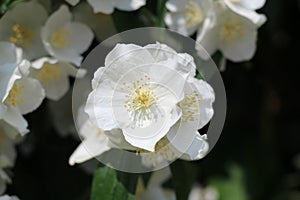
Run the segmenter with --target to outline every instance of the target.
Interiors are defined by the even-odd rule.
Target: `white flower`
[[[192,145],[192,153],[187,153],[193,159],[200,159],[202,154],[203,146],[203,139],[200,143],[196,141],[201,137],[196,130],[202,127],[209,121],[213,114],[212,104],[214,100],[214,93],[210,86],[205,82],[194,79],[196,67],[191,55],[178,53],[172,49],[165,45],[157,43],[148,45],[144,47],[132,44],[118,44],[107,56],[105,62],[105,66],[98,69],[95,74],[92,83],[93,90],[90,94],[88,98],[85,110],[88,114],[91,122],[99,128],[107,131],[115,129],[121,130],[116,135],[120,138],[123,136],[128,143],[137,148],[148,151],[155,152],[156,146],[163,137],[167,136],[169,140],[176,149],[181,152],[186,152],[188,146]],[[180,128],[186,124],[186,130]],[[111,140],[111,134],[106,134]],[[192,142],[195,137],[195,142]],[[118,146],[117,142],[114,143]]]
[[[165,22],[168,27],[173,30],[177,31],[182,34],[187,35],[191,35],[197,31],[201,26],[204,20],[207,16],[212,8],[212,4],[213,2],[209,0],[168,0],[166,4],[166,6],[169,11],[166,15],[165,18]]]
[[[20,199],[16,196],[3,195],[5,196],[0,196],[0,200],[18,200]]]
[[[87,50],[91,43],[93,39],[93,34],[89,27],[81,23],[72,21],[72,16],[67,6],[62,5],[59,9],[50,16],[42,30],[41,34],[42,40],[46,49],[50,55],[61,61],[73,63],[78,66],[81,64],[82,58],[81,54]]]
[[[32,63],[32,67],[30,72],[30,76],[40,81],[46,92],[46,97],[52,100],[58,100],[64,96],[69,89],[70,85],[69,80],[69,76],[80,78],[84,76],[86,71],[82,69],[77,69],[72,65],[68,63],[59,61],[53,58],[44,57],[44,58],[39,59]]]
[[[266,19],[264,15],[256,15],[259,19],[252,20],[236,13],[229,9],[222,7],[217,18],[210,17],[206,18],[203,24],[202,29],[198,32],[196,49],[197,49],[200,56],[205,59],[208,59],[208,56],[206,52],[204,52],[202,47],[211,55],[218,50],[222,52],[225,57],[232,61],[238,62],[248,60],[252,58],[255,52],[256,48],[257,34],[257,30],[263,23]]]
[[[240,7],[242,7],[249,10],[257,10],[261,8],[265,5],[266,1],[267,0],[222,0],[227,3],[228,3],[228,2]]]
[[[155,171],[151,176],[146,188],[145,188],[143,180],[140,176],[137,184],[137,189],[135,197],[136,200],[175,200],[176,198],[175,192],[172,190],[163,188],[162,186],[167,180],[171,178],[171,172],[169,167],[167,167],[160,170]]]
[[[7,183],[11,183],[11,179],[10,178],[2,168],[0,168],[0,195],[4,193],[6,189],[6,185]],[[0,198],[0,200],[2,200],[1,198],[2,198],[4,197],[0,197]]]
[[[131,11],[136,10],[145,5],[146,4],[146,0],[87,0],[89,4],[93,7],[94,13],[98,13],[100,12],[106,14],[112,14],[115,8],[126,11]],[[65,0],[69,3],[74,6],[74,5],[78,4],[80,0]]]
[[[29,59],[34,59],[47,54],[44,48],[40,36],[40,31],[42,26],[45,22],[47,18],[47,13],[45,9],[38,3],[33,1],[34,2],[25,2],[19,3],[12,8],[1,18],[0,23],[0,36],[1,40],[9,41],[15,43],[16,46],[22,47],[25,53],[25,57]]]
[[[31,112],[37,108],[41,103],[45,96],[45,92],[40,83],[36,80],[28,77],[30,64],[27,60],[23,60],[19,49],[17,50],[13,44],[5,42],[0,42],[0,50],[1,54],[0,65],[0,84],[1,82],[0,95],[1,100],[0,105],[0,118],[18,130],[22,135],[28,132],[27,127],[28,124],[22,115]]]
[[[217,200],[219,199],[219,195],[216,189],[212,188],[213,187],[202,188],[201,186],[197,185],[195,185],[192,189],[189,195],[189,196],[188,200]]]

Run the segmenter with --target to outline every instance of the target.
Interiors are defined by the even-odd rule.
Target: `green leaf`
[[[214,178],[211,180],[209,185],[217,189],[219,194],[219,199],[222,200],[249,200],[245,187],[243,171],[238,166],[234,165],[231,165],[229,169],[229,177],[227,178],[222,178],[218,177]]]
[[[134,195],[128,193],[125,187],[124,187],[122,183],[117,180],[117,176],[115,170],[112,169],[108,167],[100,167],[95,171],[93,180],[91,196],[91,200],[134,200]]]
[[[197,176],[197,167],[192,163],[187,162],[180,160],[176,160],[171,166],[173,185],[176,192],[176,199],[179,200],[184,200],[188,199],[189,194],[193,184],[195,183]]]

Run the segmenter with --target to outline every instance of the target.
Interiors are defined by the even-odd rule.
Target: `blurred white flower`
[[[232,11],[232,10],[225,8],[220,8],[219,14],[217,18],[211,17],[206,18],[203,24],[202,29],[198,32],[196,49],[197,49],[199,54],[204,60],[209,58],[207,54],[203,49],[204,48],[210,56],[218,50],[222,52],[225,57],[232,61],[236,62],[245,61],[251,59],[254,55],[256,48],[257,34],[257,30],[266,20],[265,15],[255,15],[255,20],[251,20]]]
[[[11,179],[10,178],[2,168],[0,168],[0,195],[4,193],[5,192],[7,183],[11,183]],[[4,198],[0,196],[0,200],[3,200],[1,199],[5,200],[5,198],[3,199]]]
[[[42,102],[45,96],[45,92],[40,83],[36,80],[28,77],[30,64],[28,61],[22,59],[22,54],[20,49],[16,49],[14,45],[10,43],[4,42],[0,42],[0,51],[1,55],[0,64],[0,84],[1,82],[0,95],[1,100],[0,107],[0,118],[9,124],[17,129],[22,135],[28,132],[27,127],[28,124],[22,115],[31,112],[37,108]]]
[[[155,171],[151,176],[147,186],[147,188],[145,188],[143,180],[141,177],[138,180],[137,189],[135,197],[136,200],[175,200],[176,198],[175,192],[172,190],[166,189],[162,187],[163,183],[167,181],[171,176],[171,172],[169,167],[167,167],[160,170]]]
[[[70,87],[69,76],[80,78],[84,76],[86,72],[85,70],[76,68],[72,65],[68,63],[56,60],[58,59],[45,57],[37,60],[32,63],[32,67],[30,71],[30,76],[40,81],[46,92],[46,97],[52,100],[58,100],[62,98],[66,94]]]
[[[76,163],[81,163],[100,155],[105,152],[117,146],[113,145],[114,139],[111,142],[106,135],[108,134],[113,136],[117,130],[106,131],[106,134],[104,132],[101,128],[99,128],[92,124],[88,117],[84,112],[81,106],[78,112],[78,116],[76,121],[80,137],[82,137],[82,141],[81,143],[69,158],[69,165],[73,165]],[[124,143],[123,147],[119,144],[117,148],[130,149],[135,149],[130,147],[130,145]],[[125,141],[124,139],[120,138],[116,138],[116,140],[120,140]],[[118,132],[117,136],[121,135]]]
[[[3,195],[5,196],[0,196],[0,200],[18,200],[20,199],[16,196]]]
[[[201,26],[204,20],[209,13],[212,8],[213,1],[209,0],[168,0],[166,4],[166,6],[169,11],[166,15],[165,18],[165,22],[168,27],[173,30],[177,31],[182,34],[187,35],[191,35],[197,31]]]
[[[72,12],[75,20],[83,23],[86,24],[93,30],[98,41],[104,41],[105,39],[118,33],[115,26],[112,15],[108,15],[100,13],[94,13],[92,9],[86,2],[83,2],[73,8]]]
[[[191,159],[199,159],[203,157],[205,149],[204,146],[208,146],[196,130],[203,127],[211,118],[213,114],[212,104],[214,100],[214,93],[211,87],[205,82],[194,79],[196,67],[192,57],[187,54],[182,54],[178,53],[166,45],[157,43],[148,45],[144,47],[132,44],[118,44],[107,56],[105,62],[105,67],[102,67],[97,70],[92,81],[92,86],[93,90],[90,94],[87,101],[85,109],[92,123],[103,130],[107,130],[120,129],[115,134],[115,138],[119,138],[123,135],[126,141],[133,146],[142,150],[154,152],[159,141],[166,136],[175,148],[180,152],[186,152],[186,146],[192,145],[191,152],[187,153]],[[192,144],[186,144],[196,138]],[[111,139],[112,134],[106,134]]]
[[[81,54],[87,50],[91,43],[93,39],[93,33],[89,27],[84,24],[77,22],[72,22],[72,16],[67,6],[63,5],[49,17],[45,25],[42,29],[41,36],[45,47],[49,54],[55,58],[60,61],[69,62],[73,63],[78,66],[81,64],[82,58]]]
[[[219,199],[219,195],[216,189],[212,188],[213,187],[202,188],[201,186],[197,185],[195,185],[192,189],[189,195],[189,196],[188,200],[217,200]]]
[[[30,59],[34,59],[47,54],[44,48],[41,40],[40,35],[41,28],[45,22],[47,18],[47,13],[45,9],[41,5],[36,2],[32,1],[33,2],[22,2],[15,5],[12,9],[8,10],[6,14],[0,19],[0,36],[1,40],[9,41],[14,43],[16,45],[23,48],[26,58]]]
[[[145,5],[146,4],[146,0],[87,0],[89,4],[93,7],[94,13],[98,13],[100,12],[106,14],[112,14],[115,8],[126,11],[131,11],[136,10]],[[80,2],[80,0],[66,0],[66,2],[67,2],[74,6]]]

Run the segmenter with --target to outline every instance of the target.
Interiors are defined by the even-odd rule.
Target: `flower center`
[[[5,101],[10,105],[14,107],[15,107],[19,104],[23,102],[25,100],[22,97],[22,93],[21,93],[24,88],[25,88],[24,84],[18,84],[16,82],[10,91],[8,96]]]
[[[12,29],[14,33],[14,35],[10,37],[10,41],[17,45],[18,45],[26,47],[31,43],[34,37],[34,32],[32,32],[29,28],[22,26],[18,24],[16,24],[12,26]]]
[[[184,15],[186,21],[186,25],[187,27],[191,27],[201,23],[203,21],[203,17],[204,18],[202,9],[194,2],[193,1],[189,1],[185,6]]]
[[[123,86],[126,87],[121,89],[126,90],[130,91],[129,92],[126,96],[125,107],[127,109],[131,121],[134,122],[134,126],[143,127],[145,127],[149,125],[156,119],[157,119],[159,112],[159,110],[156,105],[155,105],[158,100],[158,98],[154,91],[152,89],[149,83],[150,78],[146,75],[144,77],[134,82],[133,82],[132,86],[127,85],[124,81]]]
[[[59,80],[61,77],[61,70],[54,64],[50,64],[52,63],[45,62],[43,66],[38,75],[39,80],[45,84],[46,84],[50,83],[48,82],[54,80]]]
[[[182,116],[181,120],[184,122],[193,121],[199,120],[200,115],[199,108],[199,101],[202,99],[198,98],[198,94],[195,90],[193,94],[185,94],[185,97],[183,101],[179,103],[179,106],[182,110]]]
[[[56,30],[52,35],[51,42],[54,46],[60,48],[64,48],[68,46],[69,44],[69,40],[67,38],[70,33],[70,31],[66,29],[59,29],[61,30]]]
[[[220,34],[221,41],[222,40],[226,42],[226,43],[230,45],[234,43],[238,38],[243,36],[244,34],[243,26],[242,26],[241,22],[237,21],[230,21],[226,23],[221,27]]]

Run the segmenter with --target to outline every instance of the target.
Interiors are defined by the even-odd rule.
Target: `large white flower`
[[[21,52],[20,49],[16,49],[14,45],[10,43],[4,42],[0,42],[0,51],[1,55],[0,64],[0,81],[1,85],[0,92],[0,96],[1,100],[0,105],[0,118],[6,122],[10,125],[14,127],[22,134],[28,133],[27,126],[28,124],[22,115],[31,112],[37,108],[41,103],[45,96],[45,92],[38,80],[28,77],[30,64],[27,60],[22,60]]]
[[[43,46],[40,36],[40,31],[47,18],[47,13],[45,9],[41,5],[36,2],[32,1],[33,2],[23,2],[16,5],[11,9],[1,18],[0,23],[0,36],[1,40],[9,41],[14,43],[16,45],[23,48],[25,53],[26,58],[31,59],[37,58],[41,56],[46,55],[46,52]]]
[[[214,95],[213,91],[206,82],[194,79],[196,67],[191,55],[178,53],[166,45],[157,43],[148,45],[143,47],[132,44],[118,44],[107,56],[105,62],[105,66],[98,69],[95,74],[92,83],[93,90],[90,94],[88,98],[85,110],[88,114],[91,122],[99,128],[106,130],[110,130],[117,129],[121,130],[115,135],[123,136],[128,143],[137,148],[148,151],[155,152],[156,146],[160,140],[166,136],[176,149],[181,152],[185,152],[188,148],[199,136],[197,129],[201,128],[209,121],[213,114],[212,102],[214,101]],[[193,149],[193,154],[204,149],[202,143]],[[111,138],[111,133],[106,135]],[[196,159],[196,155],[191,156]],[[202,157],[198,155],[198,160]]]
[[[211,17],[206,18],[203,24],[202,29],[198,32],[196,49],[197,49],[199,54],[202,58],[207,59],[208,57],[207,53],[203,51],[202,47],[211,55],[219,49],[223,54],[228,59],[236,62],[248,60],[252,58],[254,54],[256,49],[257,33],[257,29],[264,23],[266,19],[264,15],[255,15],[259,19],[251,20],[244,16],[238,14],[230,9],[224,8],[220,8],[220,10],[217,18]]]
[[[70,85],[69,80],[69,76],[80,78],[84,76],[86,71],[82,69],[78,69],[74,66],[68,63],[56,60],[57,59],[44,57],[44,58],[39,59],[32,63],[32,67],[30,72],[30,76],[40,81],[46,92],[46,97],[52,100],[58,100],[64,96],[69,89]]]
[[[93,39],[93,33],[89,27],[84,24],[77,22],[72,22],[72,16],[67,6],[62,5],[59,9],[50,16],[42,30],[41,34],[42,40],[46,49],[50,55],[61,61],[73,63],[78,66],[81,64],[82,58],[81,54],[87,50],[91,43]]]
[[[168,27],[173,30],[177,31],[182,34],[187,35],[191,35],[197,31],[201,26],[204,20],[211,11],[213,2],[210,0],[168,0],[166,4],[166,6],[169,11],[166,15],[165,18],[165,22]]]
[[[95,13],[99,13],[100,12],[106,14],[112,14],[115,8],[126,11],[131,11],[136,10],[145,5],[146,4],[146,0],[87,0],[90,5],[92,6]],[[80,2],[80,0],[65,0],[69,3],[74,6]]]

